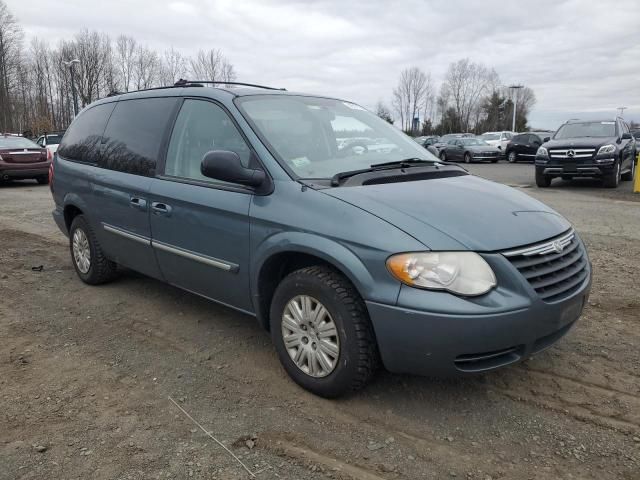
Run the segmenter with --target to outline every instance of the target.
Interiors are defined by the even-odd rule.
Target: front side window
[[[245,167],[249,166],[251,151],[249,147],[226,112],[219,106],[209,101],[186,99],[182,106],[174,126],[167,154],[165,169],[165,174],[171,176],[202,181],[213,181],[213,179],[203,176],[200,169],[203,158],[207,152],[215,150],[225,150],[237,153]]]
[[[486,133],[482,135],[482,137],[485,141],[487,140],[491,141],[496,140],[500,140],[500,134],[492,133]]]
[[[260,95],[241,97],[235,100],[245,117],[259,133],[276,157],[299,177],[320,179],[329,178],[341,172],[368,168],[372,165],[411,158],[438,161],[434,156],[396,128],[358,105],[338,100],[313,97],[286,95]]]

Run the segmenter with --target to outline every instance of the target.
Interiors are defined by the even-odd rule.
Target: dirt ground
[[[235,460],[170,401],[169,396],[241,460],[260,479],[584,479],[640,479],[640,195],[631,195],[628,181],[619,191],[605,191],[588,181],[541,190],[531,186],[532,166],[499,164],[471,166],[475,173],[510,184],[548,203],[570,219],[587,244],[594,267],[594,283],[589,305],[575,328],[553,348],[517,366],[471,378],[446,381],[381,373],[366,390],[344,399],[329,401],[312,396],[292,383],[281,368],[268,336],[253,319],[127,270],[116,282],[96,288],[83,285],[73,271],[66,241],[51,220],[52,201],[48,189],[26,181],[0,187],[0,479],[130,479],[155,478],[252,479]]]

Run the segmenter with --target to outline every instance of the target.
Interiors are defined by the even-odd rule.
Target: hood
[[[325,189],[323,192],[369,212],[389,222],[420,241],[429,248],[435,250],[453,250],[496,251],[526,245],[547,239],[560,234],[570,228],[570,223],[560,215],[544,204],[515,189],[470,175],[417,181]]]
[[[553,139],[544,143],[543,146],[548,149],[551,148],[595,148],[607,144],[618,144],[618,140],[617,137],[579,137],[575,138]]]

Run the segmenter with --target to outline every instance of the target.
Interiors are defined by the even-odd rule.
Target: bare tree
[[[132,37],[124,35],[117,36],[115,47],[115,64],[120,78],[123,91],[128,92],[131,86],[132,76],[133,76],[136,53],[136,48],[137,44],[136,40]]]
[[[100,97],[100,82],[103,81],[103,76],[110,51],[110,41],[108,37],[97,32],[91,32],[85,29],[76,35],[71,51],[73,57],[80,61],[75,70],[76,85],[81,102],[83,107]]]
[[[402,129],[406,131],[413,130],[413,126],[414,118],[418,118],[419,114],[425,110],[428,99],[432,94],[433,89],[430,75],[425,73],[415,66],[402,71],[400,77],[399,82],[393,93],[392,105],[400,117],[401,125]]]
[[[451,96],[452,105],[459,120],[460,128],[465,131],[469,131],[473,128],[473,124],[472,120],[477,120],[480,105],[483,98],[490,93],[493,85],[499,84],[499,79],[496,72],[481,64],[472,63],[469,59],[462,59],[458,61],[450,64],[445,77],[445,84]]]
[[[173,85],[178,80],[186,76],[187,62],[183,55],[177,50],[171,47],[165,51],[161,60],[160,79],[161,85]]]
[[[391,124],[393,124],[394,120],[388,107],[380,100],[381,101],[378,101],[376,105],[375,110],[376,115]]]
[[[195,58],[190,60],[191,73],[195,79],[213,81],[234,81],[236,77],[234,67],[218,49],[211,49],[207,51],[200,50]]]
[[[23,37],[23,32],[12,14],[7,7],[4,1],[0,1],[0,128],[3,131],[11,131],[14,126],[12,115],[14,107],[11,96],[12,87],[19,81],[18,75],[21,64],[21,53]]]
[[[136,53],[133,72],[136,86],[138,90],[149,88],[155,85],[159,77],[160,69],[160,61],[157,52],[151,50],[145,46],[138,46]]]

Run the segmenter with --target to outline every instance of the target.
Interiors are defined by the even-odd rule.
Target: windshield
[[[616,127],[614,121],[603,121],[601,122],[589,122],[566,124],[561,126],[554,136],[554,139],[558,139],[584,137],[616,137]]]
[[[488,133],[482,135],[483,140],[500,140],[500,134],[498,133]]]
[[[484,140],[480,139],[473,138],[469,138],[467,139],[463,139],[462,142],[463,144],[468,146],[473,145],[488,145]]]
[[[236,100],[239,107],[281,161],[301,178],[331,178],[337,173],[368,168],[375,164],[394,162],[410,158],[438,161],[434,156],[396,128],[358,105],[333,99],[286,95],[261,95],[242,97]]]
[[[26,138],[22,137],[0,137],[0,148],[29,148],[40,149],[41,147],[34,142]]]
[[[62,134],[49,134],[51,135],[46,135],[46,141],[47,145],[58,144],[59,144],[62,138]]]

